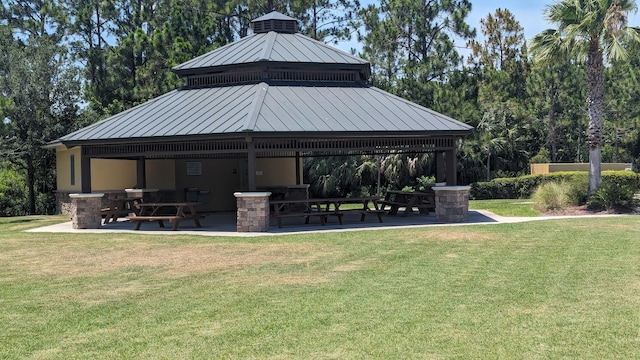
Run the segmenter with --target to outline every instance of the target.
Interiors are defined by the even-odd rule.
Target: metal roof
[[[271,31],[267,33],[253,34],[233,43],[224,46],[172,68],[177,74],[183,76],[207,69],[213,70],[218,67],[243,65],[260,62],[275,62],[293,64],[310,64],[356,65],[366,67],[368,72],[369,65],[367,61],[300,34],[280,33]]]
[[[264,83],[191,89],[178,89],[60,138],[63,144],[92,143],[187,136],[203,136],[207,137],[226,136],[234,134],[254,136],[277,133],[283,136],[323,133],[377,133],[381,135],[397,133],[408,133],[465,135],[473,128],[451,118],[368,85],[355,84],[282,83],[269,85]]]
[[[297,21],[297,19],[288,16],[277,11],[272,11],[269,13],[264,15],[253,20],[252,19],[252,23],[269,20],[273,20],[292,21]]]

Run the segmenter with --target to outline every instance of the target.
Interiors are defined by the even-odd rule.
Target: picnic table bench
[[[377,215],[379,222],[383,222],[381,216],[384,211],[378,208],[378,197],[359,197],[355,198],[318,198],[294,200],[280,200],[270,201],[270,205],[272,210],[271,215],[276,218],[279,228],[282,228],[282,218],[297,217],[305,217],[305,224],[308,224],[310,217],[315,216],[319,218],[322,225],[325,225],[329,216],[336,216],[340,224],[343,225],[343,216],[349,212],[357,212],[361,214],[361,221],[364,221],[367,214],[373,214]],[[363,207],[348,209],[340,208],[344,204],[361,204]],[[373,204],[373,208],[369,207],[369,203]]]
[[[109,201],[106,207],[101,209],[101,214],[104,215],[104,220],[103,224],[105,225],[111,222],[115,222],[120,217],[124,216],[128,216],[138,211],[136,205],[140,203],[142,199],[138,197],[119,197],[113,199]]]
[[[142,222],[150,222],[157,221],[160,227],[164,229],[164,221],[168,221],[173,224],[172,230],[177,230],[180,222],[190,220],[194,221],[196,227],[201,228],[200,220],[203,216],[197,213],[196,208],[197,203],[193,202],[166,202],[162,203],[140,203],[136,205],[140,210],[139,214],[132,214],[129,218],[130,222],[136,223],[135,230],[139,230]]]
[[[428,192],[417,192],[399,191],[389,190],[386,194],[384,199],[379,202],[383,210],[389,205],[389,215],[397,215],[397,213],[400,208],[404,208],[403,217],[412,212],[414,208],[418,209],[419,213],[428,215],[430,211],[435,211],[435,194]]]

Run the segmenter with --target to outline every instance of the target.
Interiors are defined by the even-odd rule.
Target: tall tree
[[[363,56],[371,61],[375,75],[381,83],[387,83],[392,87],[399,84],[398,90],[403,96],[427,106],[431,103],[431,94],[433,90],[428,83],[435,80],[445,81],[449,73],[458,68],[462,60],[454,45],[456,39],[468,40],[476,34],[464,20],[471,9],[471,2],[467,0],[446,1],[440,0],[411,1],[403,0],[382,0],[379,6],[371,5],[363,10],[361,14],[366,32],[361,38],[363,42]]]
[[[498,8],[494,14],[489,14],[484,18],[480,20],[481,26],[481,31],[485,38],[482,44],[475,39],[468,42],[468,46],[472,49],[472,55],[471,59],[476,59],[483,66],[492,69],[509,71],[513,72],[515,67],[522,61],[525,56],[524,49],[524,29],[509,10]]]
[[[531,136],[534,130],[531,125],[531,118],[525,110],[526,95],[526,80],[529,70],[526,46],[522,27],[509,10],[497,9],[494,14],[489,14],[481,20],[481,33],[485,36],[482,44],[476,40],[469,41],[468,45],[473,50],[468,60],[478,79],[478,107],[481,113],[480,120],[470,141],[478,142],[477,148],[482,152],[486,166],[486,180],[490,179],[492,169],[502,171],[501,175],[522,173],[528,165],[528,155],[536,145],[536,136]]]
[[[76,60],[82,62],[84,68],[86,81],[84,95],[93,110],[101,111],[112,99],[111,95],[114,90],[110,87],[108,70],[107,57],[110,50],[109,38],[113,36],[111,32],[116,14],[114,0],[65,0],[65,8],[70,17],[69,33],[71,37],[70,45],[74,52]]]
[[[604,106],[604,60],[611,61],[626,57],[625,44],[630,41],[640,41],[640,29],[626,26],[629,12],[638,10],[634,0],[564,0],[548,6],[545,10],[545,16],[552,23],[557,25],[557,29],[547,29],[533,38],[533,49],[538,59],[553,58],[560,50],[578,55],[586,61],[587,106],[589,122],[587,132],[587,142],[589,149],[589,194],[593,195],[601,183],[602,134]]]
[[[319,41],[327,42],[336,44],[340,41],[350,39],[352,33],[358,27],[356,18],[360,8],[360,4],[359,0],[303,0],[302,5],[308,8],[308,9],[301,19],[303,33]]]
[[[48,141],[58,138],[74,128],[74,124],[77,117],[80,91],[80,83],[77,70],[61,46],[56,45],[49,37],[30,38],[28,44],[23,44],[17,41],[4,50],[8,52],[8,56],[11,61],[11,71],[0,79],[0,90],[14,105],[3,113],[7,136],[11,139],[6,158],[26,170],[29,193],[29,214],[50,212],[52,203],[46,201],[38,203],[38,197],[52,192],[55,188],[55,173],[50,171],[55,155],[41,147]]]
[[[0,10],[0,23],[6,24],[0,40],[2,55],[0,62],[0,96],[5,97],[10,104],[9,109],[3,109],[3,125],[6,138],[10,140],[4,148],[5,157],[26,173],[29,197],[29,213],[45,213],[52,210],[54,203],[50,197],[55,187],[55,172],[50,170],[54,161],[54,154],[41,148],[46,142],[59,137],[74,129],[80,101],[80,81],[77,70],[64,42],[69,21],[63,7],[59,1],[31,1],[9,0],[2,3]]]

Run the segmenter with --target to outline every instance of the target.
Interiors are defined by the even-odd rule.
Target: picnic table
[[[389,190],[386,194],[384,199],[380,201],[381,208],[384,209],[389,206],[389,215],[397,215],[397,213],[400,208],[404,208],[403,217],[413,212],[414,208],[418,209],[420,214],[429,214],[429,211],[435,211],[435,195],[430,192],[419,192],[401,191]]]
[[[282,227],[282,218],[293,217],[305,217],[305,224],[308,224],[310,217],[315,216],[319,218],[322,225],[325,225],[329,216],[336,216],[342,226],[344,213],[351,212],[358,212],[361,216],[361,221],[364,221],[367,214],[373,214],[377,215],[379,222],[382,222],[382,216],[383,211],[378,205],[379,197],[353,197],[351,198],[317,198],[293,200],[281,200],[269,201],[272,211],[271,215],[275,217],[280,228]],[[361,205],[354,208],[346,209],[341,206],[345,204],[354,204]]]
[[[119,217],[124,216],[128,216],[137,212],[138,210],[137,205],[143,200],[139,197],[119,197],[113,199],[109,201],[107,207],[101,209],[101,213],[105,216],[103,224],[105,225],[111,222],[116,222]]]
[[[180,222],[190,220],[194,221],[196,228],[202,228],[199,220],[203,217],[196,212],[196,206],[200,203],[192,202],[160,202],[158,203],[140,203],[136,205],[139,209],[139,213],[129,216],[129,221],[136,223],[135,230],[139,230],[142,222],[152,221],[157,221],[160,227],[164,228],[164,221],[168,221],[173,224],[172,230],[177,230]]]

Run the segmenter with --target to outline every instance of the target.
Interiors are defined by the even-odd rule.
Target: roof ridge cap
[[[269,86],[266,82],[262,82],[257,85],[256,92],[247,121],[244,131],[254,131],[260,111],[265,99]]]
[[[273,31],[271,31],[266,34],[266,39],[262,55],[260,59],[257,60],[270,60],[271,56],[270,56],[274,46],[277,37],[277,33]]]

